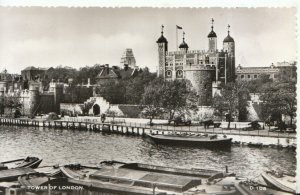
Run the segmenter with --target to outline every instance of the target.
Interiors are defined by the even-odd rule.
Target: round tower
[[[40,100],[39,90],[37,86],[31,85],[29,87],[29,106],[28,104],[29,109],[29,113],[31,116],[35,116],[37,113],[39,108]]]
[[[223,41],[223,50],[228,53],[229,58],[230,56],[234,57],[235,55],[235,44],[234,40],[230,35],[230,25],[228,25],[228,34]]]
[[[183,32],[183,42],[180,44],[179,48],[180,50],[185,52],[186,54],[187,52],[189,47],[187,43],[185,41],[185,32]]]
[[[212,103],[213,91],[212,87],[215,74],[215,66],[205,65],[200,65],[199,67],[195,68],[186,69],[185,72],[186,72],[186,76],[191,82],[198,95],[198,106],[211,106]]]
[[[225,84],[228,82],[234,82],[235,80],[235,44],[234,40],[230,35],[230,25],[228,25],[228,33],[227,37],[223,40],[223,50],[224,50],[226,54],[225,62],[226,66],[225,71],[226,69],[226,80],[227,82]]]
[[[208,37],[208,41],[209,43],[208,48],[209,52],[215,52],[217,49],[217,36],[213,29],[214,28],[213,26],[214,20],[212,17],[211,22],[211,30],[207,37]]]
[[[161,35],[159,39],[155,42],[158,44],[158,54],[159,60],[157,74],[158,77],[164,77],[165,73],[166,56],[168,49],[168,43],[167,39],[163,36],[163,31],[164,27],[162,24],[161,29]]]

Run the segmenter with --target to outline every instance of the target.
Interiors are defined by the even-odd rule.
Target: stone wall
[[[80,104],[72,103],[62,103],[61,102],[60,107],[61,112],[64,112],[66,114],[74,113],[75,111],[75,114],[82,114],[82,111],[80,107]]]
[[[41,94],[40,97],[40,105],[37,112],[39,114],[47,114],[51,112],[55,112],[56,110],[56,108],[54,100],[54,95],[50,94]]]

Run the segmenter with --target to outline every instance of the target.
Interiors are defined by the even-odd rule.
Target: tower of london
[[[179,51],[168,51],[168,42],[163,33],[164,26],[162,26],[161,35],[156,42],[158,45],[158,52],[159,56],[157,76],[166,79],[164,80],[185,79],[190,80],[199,97],[198,102],[198,106],[210,106],[212,102],[212,98],[215,93],[221,86],[225,85],[229,82],[235,82],[235,44],[234,40],[230,35],[230,27],[228,24],[228,34],[223,41],[223,48],[218,51],[217,44],[217,34],[214,32],[213,19],[212,20],[211,30],[208,35],[208,48],[204,50],[189,50],[189,47],[185,40],[184,33],[182,42],[179,46]]]

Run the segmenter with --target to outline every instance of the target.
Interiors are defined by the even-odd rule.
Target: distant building
[[[139,74],[140,73],[140,69],[136,67],[134,68],[132,68],[127,65],[126,65],[122,68],[115,66],[109,67],[108,63],[107,65],[103,65],[101,70],[99,74],[97,75],[96,80],[98,84],[102,84],[104,82],[109,80],[116,79],[126,78],[133,77]]]
[[[43,68],[37,68],[33,66],[29,66],[31,67],[28,67],[22,70],[21,73],[23,80],[31,81],[33,80],[40,79],[46,76],[46,73],[47,69]]]
[[[102,65],[101,71],[99,73],[96,78],[98,84],[102,84],[104,82],[108,80],[114,79],[118,79],[125,78],[134,77],[139,74],[141,70],[140,69],[137,65],[136,67],[136,62],[132,49],[128,49],[128,47],[123,54],[121,58],[121,67],[117,66],[114,66],[110,67],[107,63],[106,65]]]
[[[239,65],[236,70],[237,81],[244,81],[251,80],[259,78],[260,75],[269,75],[270,79],[276,80],[283,77],[290,78],[288,79],[296,78],[296,62],[278,62],[276,66],[272,63],[271,66],[267,67],[243,67]]]
[[[124,51],[122,58],[121,59],[121,66],[123,66],[127,65],[129,67],[134,68],[136,65],[136,61],[134,56],[133,53],[132,49],[128,48]]]

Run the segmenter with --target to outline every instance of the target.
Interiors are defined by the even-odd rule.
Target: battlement
[[[54,92],[44,91],[45,92],[41,93],[41,95],[46,96],[53,96],[54,94]]]
[[[187,52],[183,51],[169,51],[167,54],[167,56],[177,55],[192,54],[200,54],[202,55],[211,54],[212,52],[208,50],[188,50]],[[223,50],[224,49],[218,50],[217,50],[212,53],[217,53],[224,54],[229,52]]]
[[[197,53],[203,54],[208,52],[204,50],[189,50],[188,49],[187,54],[199,54]]]
[[[216,66],[214,65],[209,64],[205,65],[201,64],[198,64],[194,65],[188,66],[190,65],[188,65],[184,67],[184,70],[190,71],[193,70],[207,70],[205,71],[210,70],[215,70],[216,68]]]
[[[64,87],[64,83],[58,82],[50,82],[49,85],[50,88],[60,88]]]

